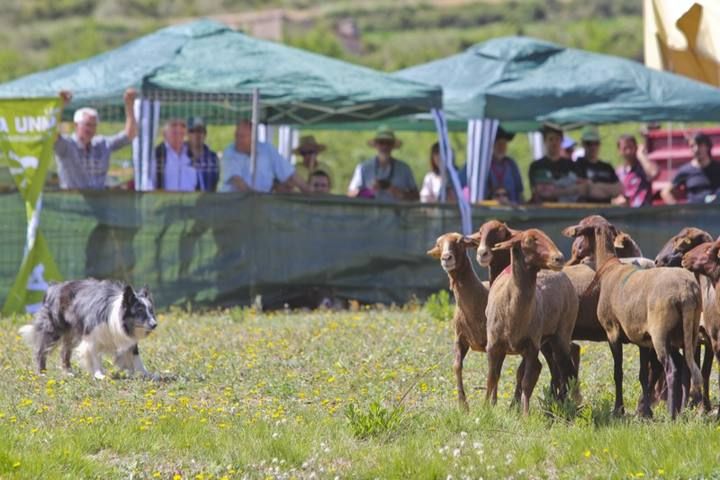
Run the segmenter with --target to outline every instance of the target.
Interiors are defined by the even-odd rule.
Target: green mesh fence
[[[460,221],[455,207],[380,203],[359,199],[294,195],[141,193],[104,191],[87,193],[47,192],[44,196],[41,228],[65,278],[99,277],[124,279],[138,285],[149,284],[160,307],[176,304],[218,305],[249,304],[260,294],[264,305],[272,307],[312,302],[325,295],[364,302],[403,303],[415,296],[422,298],[447,286],[447,280],[438,263],[425,255],[440,233],[458,230]],[[561,229],[592,213],[601,213],[637,240],[646,256],[653,258],[665,240],[685,226],[697,226],[715,235],[720,224],[720,210],[715,206],[687,206],[668,208],[630,209],[613,208],[601,209],[568,208],[544,209],[475,208],[473,222],[476,227],[489,218],[500,218],[516,228],[542,227],[569,256],[570,240],[560,236]],[[0,301],[5,298],[19,266],[25,239],[24,209],[17,194],[1,194],[0,214],[4,220],[0,235]]]

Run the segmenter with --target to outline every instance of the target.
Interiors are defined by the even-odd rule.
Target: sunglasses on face
[[[317,151],[313,150],[300,150],[299,153],[304,156],[306,155],[317,154]]]

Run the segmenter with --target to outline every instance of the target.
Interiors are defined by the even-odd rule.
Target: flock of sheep
[[[522,359],[517,372],[514,400],[528,414],[530,399],[541,369],[539,353],[543,354],[551,373],[551,391],[559,398],[566,398],[569,382],[577,377],[579,369],[579,348],[572,340],[608,341],[614,359],[615,413],[624,413],[622,385],[622,344],[631,343],[639,346],[642,395],[638,405],[638,414],[652,417],[651,403],[664,396],[672,419],[684,405],[701,403],[710,411],[709,381],[714,353],[720,362],[720,307],[715,300],[715,291],[720,280],[720,239],[714,241],[708,233],[695,228],[684,228],[667,242],[654,261],[644,258],[636,243],[601,216],[593,215],[564,230],[563,234],[574,239],[571,259],[567,262],[553,241],[539,229],[516,231],[496,219],[487,222],[472,236],[450,233],[440,236],[428,255],[438,259],[447,274],[456,302],[453,321],[455,326],[454,365],[460,408],[468,409],[462,376],[463,361],[469,349],[487,353],[488,361],[486,400],[496,404],[498,382],[505,356],[509,354],[521,355]],[[474,273],[466,252],[468,248],[477,249],[477,262],[489,269],[489,282],[481,282]],[[702,370],[698,367],[701,345],[705,348]]]

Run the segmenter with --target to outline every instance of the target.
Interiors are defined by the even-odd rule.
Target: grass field
[[[164,377],[160,383],[120,377],[97,383],[84,374],[65,379],[57,369],[57,355],[52,356],[48,374],[39,378],[30,371],[30,352],[14,332],[26,319],[6,320],[0,338],[3,354],[0,382],[0,478],[264,478],[681,478],[720,475],[720,429],[713,419],[691,410],[673,424],[659,405],[653,421],[641,421],[630,414],[617,420],[609,414],[612,403],[611,359],[604,344],[585,344],[582,351],[581,386],[585,404],[576,409],[553,406],[542,394],[549,381],[545,367],[531,404],[532,414],[524,419],[509,404],[517,360],[507,361],[501,383],[501,399],[494,409],[483,402],[486,358],[481,354],[469,353],[465,373],[471,412],[457,412],[450,353],[452,337],[449,321],[438,321],[425,309],[411,306],[400,310],[363,310],[358,312],[257,314],[247,309],[200,314],[178,311],[161,314],[159,330],[141,346],[146,365]],[[632,412],[638,395],[636,350],[626,348],[625,401]]]

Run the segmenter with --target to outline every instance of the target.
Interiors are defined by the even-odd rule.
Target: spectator
[[[198,184],[198,172],[190,158],[188,145],[185,141],[187,125],[183,119],[173,118],[166,123],[163,129],[164,141],[155,147],[155,161],[153,166],[155,186],[156,189],[170,191],[196,191]]]
[[[529,171],[529,179],[532,191],[532,201],[536,203],[547,202],[574,202],[587,190],[585,181],[579,178],[576,172],[575,165],[570,159],[563,157],[564,153],[561,147],[563,135],[562,131],[545,125],[542,132],[546,154],[540,159],[531,163]]]
[[[256,142],[256,171],[253,179],[251,160],[252,132],[252,123],[246,120],[241,120],[237,125],[235,131],[235,141],[224,150],[222,161],[222,178],[220,190],[224,192],[239,191],[243,192],[254,191],[267,193],[271,191],[276,183],[279,188],[290,191],[295,188],[307,193],[311,192],[306,181],[299,176],[290,162],[279,154],[277,150],[270,144],[262,142]]]
[[[720,187],[720,163],[713,160],[711,156],[712,144],[711,138],[702,133],[697,133],[689,141],[693,154],[691,162],[679,168],[670,184],[661,191],[662,198],[666,204],[676,204],[679,198],[685,193],[688,203],[706,203],[706,197],[715,193]]]
[[[588,180],[588,187],[587,194],[582,200],[593,203],[610,203],[612,199],[623,193],[623,187],[613,167],[608,163],[604,162],[599,159],[600,144],[600,137],[597,128],[593,126],[588,126],[583,129],[581,136],[581,140],[585,154],[576,161],[576,168],[579,176]]]
[[[125,125],[124,130],[110,137],[96,135],[99,118],[98,112],[94,109],[86,107],[76,110],[73,117],[75,125],[75,133],[70,136],[59,135],[54,145],[54,150],[58,167],[59,182],[62,189],[101,189],[105,188],[111,153],[129,144],[137,133],[137,125],[133,105],[138,93],[133,89],[129,89],[124,92],[125,118]],[[73,97],[69,91],[61,91],[60,95],[65,106]]]
[[[348,195],[354,197],[375,198],[381,200],[415,200],[419,198],[417,187],[410,167],[404,162],[393,157],[392,150],[401,146],[402,142],[396,138],[394,132],[386,127],[381,126],[373,139],[367,143],[377,149],[377,154],[374,158],[357,165],[348,188]]]
[[[520,172],[515,160],[507,155],[507,151],[508,143],[514,138],[515,134],[510,133],[499,127],[498,127],[493,148],[491,163],[489,168],[485,195],[485,199],[492,199],[497,200],[501,203],[508,203],[517,204],[523,202],[523,187]]]
[[[563,157],[569,159],[574,160],[573,155],[576,146],[576,142],[572,137],[568,136],[563,136],[562,145],[561,143],[562,153],[561,151]]]
[[[207,133],[207,129],[203,119],[200,117],[191,117],[188,121],[187,125],[188,129],[188,155],[191,161],[192,165],[197,171],[197,190],[207,192],[212,192],[216,191],[219,177],[219,163],[217,154],[208,147],[205,143]]]
[[[617,144],[619,152],[624,160],[624,165],[618,168],[617,174],[623,186],[623,193],[613,199],[613,204],[634,207],[639,207],[652,204],[652,185],[638,154],[638,146],[634,136],[625,134],[620,137]]]
[[[331,190],[331,180],[330,176],[326,171],[318,169],[312,172],[309,177],[309,185],[311,193],[325,194],[329,194]]]
[[[318,155],[326,149],[326,145],[317,143],[313,135],[308,136],[304,136],[300,138],[298,147],[293,150],[293,154],[301,156],[302,161],[294,166],[299,177],[306,181],[310,180],[310,174],[318,170],[322,170],[330,177],[332,177],[332,169],[326,163],[322,162],[318,159]]]
[[[435,142],[431,147],[429,161],[430,167],[430,171],[425,175],[420,193],[420,201],[424,203],[440,202],[440,194],[442,186],[442,177],[440,169],[440,160],[439,143]],[[446,200],[455,202],[456,198],[449,177],[446,180]]]

